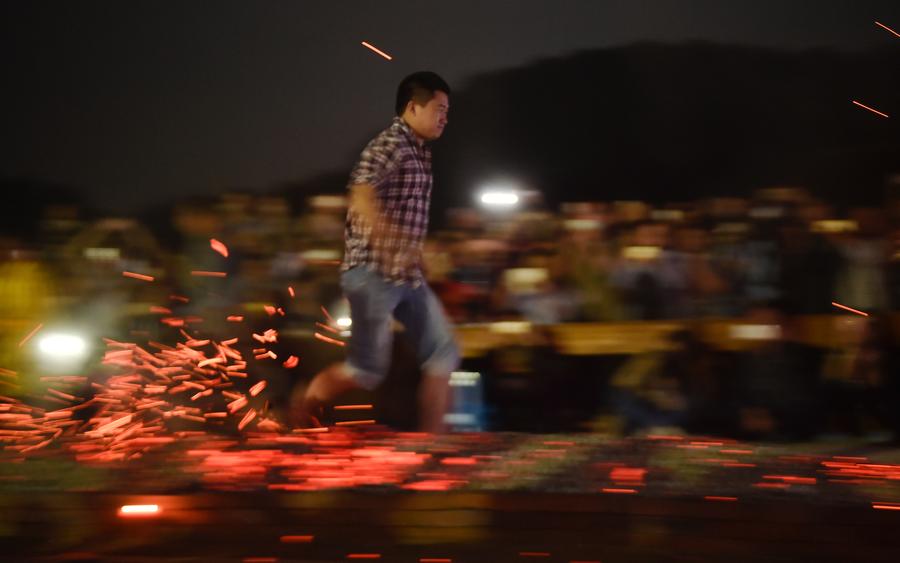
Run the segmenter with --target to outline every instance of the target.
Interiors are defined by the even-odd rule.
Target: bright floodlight
[[[481,203],[488,207],[501,208],[507,208],[516,205],[519,201],[519,197],[516,193],[509,191],[490,190],[483,192],[480,198]]]
[[[76,335],[61,333],[49,333],[39,340],[38,346],[41,353],[50,358],[64,360],[81,358],[86,354],[87,348],[87,344],[84,339]]]
[[[351,318],[347,317],[338,317],[340,318],[336,319],[336,323],[339,327],[346,328],[351,326],[352,322]]]

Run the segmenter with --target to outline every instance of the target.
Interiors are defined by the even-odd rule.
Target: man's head
[[[440,137],[447,122],[447,114],[449,110],[449,103],[450,87],[442,78],[433,72],[421,71],[412,74],[403,79],[398,88],[395,107],[396,114],[403,118],[417,136],[424,141],[431,141]]]

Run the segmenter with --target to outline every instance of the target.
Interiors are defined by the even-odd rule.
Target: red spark
[[[202,277],[226,277],[228,273],[219,271],[191,271],[191,276]]]
[[[333,406],[334,410],[371,410],[374,406],[370,404],[359,404],[357,405],[339,405]]]
[[[14,371],[2,368],[0,368],[0,375],[1,375],[9,377],[17,377],[17,373]]]
[[[295,291],[293,287],[292,286],[288,286],[288,292],[292,299],[293,298],[295,297]]]
[[[222,341],[221,344],[224,346],[231,346],[239,341],[239,337],[236,337],[231,339]]]
[[[900,503],[878,502],[873,502],[872,505],[873,509],[890,510],[900,510]]]
[[[452,563],[452,559],[446,558],[420,558],[418,563]]]
[[[349,421],[337,422],[334,424],[337,426],[347,426],[366,425],[375,424],[376,421],[373,419],[366,420]]]
[[[212,249],[222,255],[222,256],[227,258],[229,254],[227,246],[223,243],[214,238],[210,240],[210,245]]]
[[[172,311],[169,309],[164,307],[158,306],[150,306],[149,308],[149,312],[154,313],[166,314],[171,315]]]
[[[389,61],[393,59],[391,56],[382,51],[365,41],[362,41],[361,44],[367,48],[380,55]]]
[[[881,27],[898,37],[900,37],[900,36],[897,32],[883,24],[875,20],[875,24]]]
[[[602,488],[602,492],[606,493],[621,494],[633,494],[637,493],[637,490],[633,489],[619,488]]]
[[[123,271],[122,274],[125,277],[136,279],[149,282],[152,282],[156,279],[152,276],[146,275],[127,271]]]
[[[714,501],[738,501],[737,497],[723,496],[705,496],[704,498],[705,500]]]
[[[869,316],[867,313],[848,307],[835,302],[831,302],[832,305],[842,309],[864,316]]]
[[[172,300],[179,301],[184,303],[188,303],[190,301],[189,298],[182,296],[173,294],[169,296],[169,299]]]
[[[227,405],[228,410],[233,414],[247,405],[248,402],[246,398],[240,397]],[[226,395],[226,392],[221,392],[225,395]]]
[[[254,397],[258,395],[266,386],[266,382],[267,381],[263,380],[252,386],[249,390],[249,394]]]
[[[268,305],[264,305],[264,309],[267,313],[267,314],[271,316],[275,314],[277,310],[274,306]]]
[[[520,557],[550,557],[551,554],[548,552],[519,552]]]
[[[324,324],[320,322],[315,322],[316,326],[323,329],[328,331],[334,334],[340,334],[340,331],[330,326]]]
[[[352,553],[347,555],[347,559],[380,559],[382,555],[375,553]]]
[[[314,337],[325,342],[340,346],[346,346],[345,342],[333,339],[323,335],[317,332],[314,333]]]
[[[324,306],[320,306],[321,310],[328,321],[328,322],[332,324],[337,324]]]
[[[19,342],[18,347],[22,347],[25,344],[43,327],[43,323],[39,323],[24,339]]]
[[[286,536],[281,536],[280,541],[283,543],[311,543],[314,539],[314,535],[284,535]]]
[[[254,419],[256,418],[257,414],[254,409],[250,409],[245,415],[238,425],[238,430],[241,430]]]
[[[886,118],[889,118],[890,116],[886,114],[874,109],[854,100],[853,99],[852,103],[869,111],[879,115]]]
[[[288,369],[291,369],[297,366],[299,362],[299,358],[295,356],[291,355],[283,364],[283,368],[284,367]]]
[[[243,316],[233,315],[229,316],[225,319],[229,322],[241,322],[245,319],[244,318]]]

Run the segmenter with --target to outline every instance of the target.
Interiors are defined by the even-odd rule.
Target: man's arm
[[[373,185],[366,183],[361,183],[350,186],[350,207],[371,229],[370,234],[370,242],[377,244],[383,243],[385,238],[389,237],[391,233],[399,233],[401,228],[391,222],[388,218],[384,216],[376,193],[376,189]],[[400,263],[421,261],[418,249],[383,248],[390,252],[403,252]]]
[[[364,221],[374,229],[379,223],[381,216],[381,211],[375,191],[375,187],[367,183],[352,185],[350,189],[350,206]]]

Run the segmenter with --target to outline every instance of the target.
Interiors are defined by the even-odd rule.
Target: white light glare
[[[515,205],[519,202],[519,196],[513,192],[507,191],[486,191],[481,196],[481,201],[484,205],[502,207],[509,207]]]
[[[347,317],[338,317],[340,318],[336,319],[336,323],[339,327],[346,328],[351,326],[352,322],[351,318]]]
[[[44,336],[39,341],[38,347],[43,354],[54,358],[65,359],[82,357],[86,351],[87,345],[84,339],[76,335],[60,333],[49,333]]]

